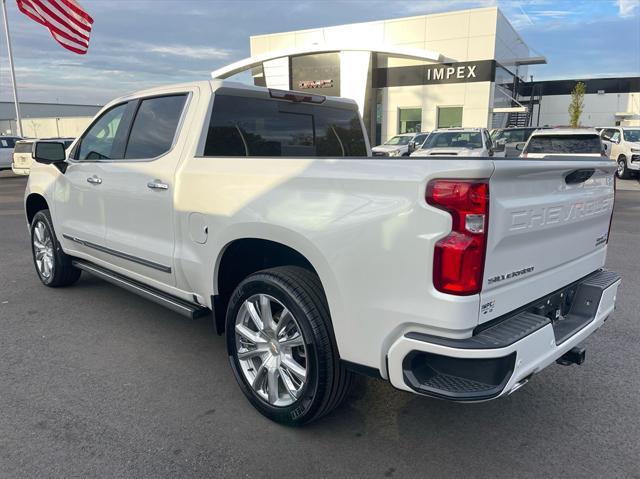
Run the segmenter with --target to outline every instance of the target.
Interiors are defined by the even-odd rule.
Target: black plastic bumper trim
[[[378,379],[383,379],[379,369],[372,367],[340,359],[341,362],[347,370],[351,371],[358,374]]]
[[[496,319],[486,325],[481,325],[482,329],[476,327],[475,334],[468,338],[460,339],[453,339],[416,332],[410,332],[405,335],[406,338],[458,349],[498,349],[507,347],[522,339],[552,322],[557,344],[561,344],[576,333],[594,319],[603,291],[620,280],[620,276],[615,272],[600,270],[571,284],[564,288],[530,303],[529,308],[541,302],[563,290],[569,288],[577,287],[577,292],[569,312],[562,320],[553,322],[547,317],[520,309]]]
[[[412,351],[403,360],[403,376],[405,383],[415,391],[430,396],[455,401],[478,401],[492,399],[501,394],[513,373],[516,359],[516,352],[503,357],[493,358],[456,358],[418,351]]]

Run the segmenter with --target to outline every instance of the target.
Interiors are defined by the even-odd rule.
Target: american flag
[[[85,54],[88,48],[93,19],[75,0],[16,0],[20,11],[33,20],[46,27],[56,41],[66,49],[78,54]]]

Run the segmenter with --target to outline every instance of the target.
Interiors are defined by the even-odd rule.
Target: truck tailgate
[[[614,164],[606,160],[587,160],[575,158],[558,160],[494,160],[495,171],[490,180],[490,206],[487,248],[479,315],[479,323],[493,319],[550,293],[604,266],[608,233],[614,200]]]

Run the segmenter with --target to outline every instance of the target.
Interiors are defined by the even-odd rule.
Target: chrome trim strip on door
[[[63,233],[64,238],[85,246],[129,261],[154,269],[167,273],[172,273],[172,267],[164,265],[158,263],[125,253],[75,237]]]

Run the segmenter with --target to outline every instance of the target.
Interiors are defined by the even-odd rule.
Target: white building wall
[[[640,125],[640,92],[634,93],[619,93],[589,94],[584,97],[584,109],[580,121],[583,126],[613,126],[617,121],[621,121],[624,126]],[[542,97],[540,112],[540,125],[569,125],[569,120],[568,108],[571,100],[571,95],[548,95]],[[615,113],[623,113],[626,115],[616,117]]]
[[[22,136],[28,138],[72,137],[76,137],[80,135],[93,119],[93,115],[84,117],[39,118],[22,118]],[[17,131],[16,120],[0,120],[0,131],[9,135],[14,135]]]
[[[490,59],[494,58],[496,42],[496,27],[499,12],[497,7],[484,8],[396,19],[345,25],[274,34],[259,35],[250,37],[251,56],[292,47],[304,47],[360,43],[373,51],[378,46],[398,46],[438,51],[447,58],[453,61],[460,61]]]
[[[289,59],[286,57],[272,60],[263,63],[264,74],[267,87],[271,88],[289,90],[289,80],[290,76],[289,67]]]

